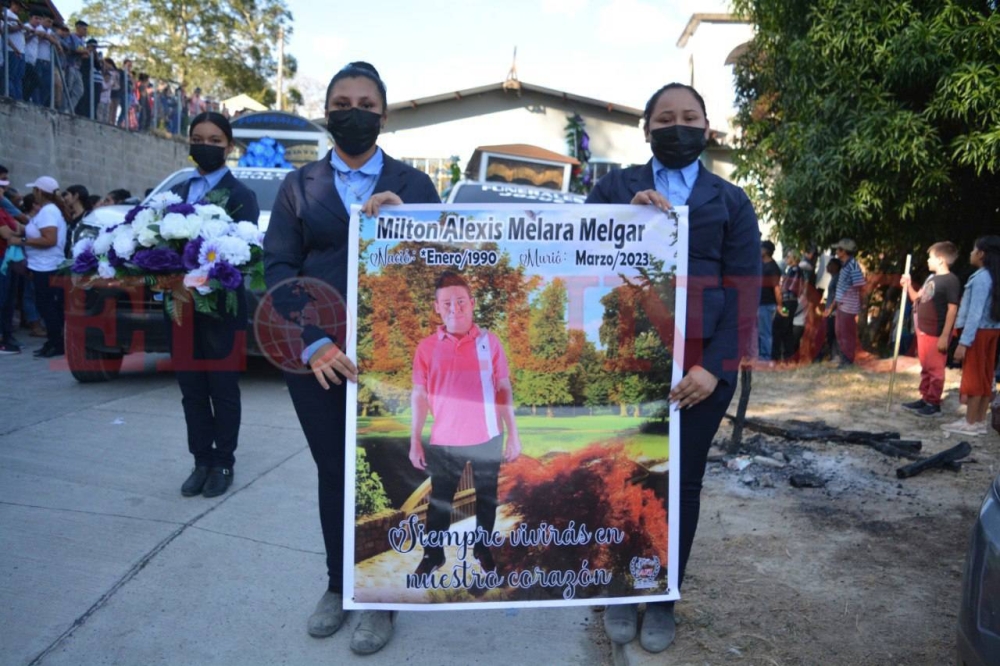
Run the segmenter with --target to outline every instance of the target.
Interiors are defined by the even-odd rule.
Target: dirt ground
[[[906,480],[896,479],[895,468],[909,461],[890,458],[868,447],[841,444],[791,442],[745,432],[744,443],[770,453],[784,452],[790,459],[788,469],[774,470],[755,465],[741,472],[711,462],[706,474],[699,528],[677,612],[678,638],[659,663],[677,664],[933,665],[954,663],[955,630],[964,557],[975,516],[1000,463],[1000,436],[965,438],[973,447],[972,459],[960,472],[932,470]],[[897,377],[895,406],[886,414],[889,379],[886,363],[851,372],[818,366],[787,370],[755,371],[748,416],[778,420],[823,420],[837,428],[900,432],[903,439],[920,439],[928,456],[962,441],[955,436],[945,439],[940,423],[957,418],[959,374],[949,369],[943,418],[925,419],[901,410],[898,403],[916,399],[919,368],[904,358],[908,367]],[[795,489],[787,481],[791,471],[810,471],[827,480],[825,489]],[[716,439],[729,439],[731,428],[726,422]],[[600,633],[600,615],[595,613],[594,633]]]

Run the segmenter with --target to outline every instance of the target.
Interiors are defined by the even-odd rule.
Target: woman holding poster
[[[734,393],[740,362],[746,351],[760,295],[760,237],[756,214],[744,191],[708,171],[698,161],[710,135],[705,102],[693,87],[673,82],[656,91],[645,106],[643,130],[654,157],[644,165],[613,171],[601,179],[587,198],[587,203],[652,205],[664,210],[685,204],[689,209],[689,240],[688,308],[683,380],[673,387],[669,397],[681,410],[680,544],[678,582],[682,581],[697,526],[702,483],[708,450]],[[647,604],[640,637],[641,646],[649,652],[662,652],[673,642],[675,627],[672,601]],[[622,644],[632,641],[638,630],[638,605],[617,605],[608,607],[603,621],[610,640]]]
[[[288,175],[277,196],[265,240],[265,276],[276,310],[300,326],[302,371],[286,370],[285,377],[294,406],[318,469],[320,514],[326,548],[329,585],[309,619],[308,632],[316,638],[335,634],[347,617],[343,607],[343,552],[346,392],[343,380],[357,381],[357,367],[343,352],[346,334],[345,315],[336,326],[320,326],[303,315],[303,302],[317,297],[301,285],[306,282],[319,283],[342,303],[347,293],[350,206],[360,204],[365,215],[377,215],[381,206],[408,203],[440,203],[440,198],[428,176],[384,154],[375,142],[387,119],[386,88],[374,67],[364,62],[349,63],[332,78],[325,97],[329,129],[336,147],[322,160],[307,165]],[[365,654],[378,651],[391,639],[394,615],[386,611],[365,611],[350,643],[353,651]]]

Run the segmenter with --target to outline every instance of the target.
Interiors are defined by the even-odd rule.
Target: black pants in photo
[[[56,271],[33,271],[35,290],[36,305],[47,329],[47,346],[62,352],[64,348],[65,295],[62,285],[58,283]]]
[[[236,316],[225,314],[218,318],[186,310],[182,328],[168,321],[170,349],[176,378],[182,394],[182,403],[187,431],[188,446],[197,466],[232,468],[235,462],[234,454],[237,447],[241,420],[241,397],[239,381],[246,360],[245,341],[246,319],[245,293],[242,288],[238,292],[241,306]]]
[[[477,526],[491,533],[495,526],[497,503],[497,487],[502,457],[503,434],[482,444],[469,446],[449,446],[429,445],[424,447],[427,469],[430,474],[432,486],[427,518],[427,530],[445,532],[451,527],[454,496],[467,462],[472,464],[473,480],[476,493],[476,510]],[[443,554],[443,547],[427,547],[424,552],[432,554]]]

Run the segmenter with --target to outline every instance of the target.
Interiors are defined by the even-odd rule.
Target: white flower
[[[217,239],[220,257],[234,266],[239,266],[249,262],[251,258],[250,244],[240,238],[232,236],[225,236]]]
[[[150,198],[149,202],[144,204],[153,209],[161,211],[170,205],[182,203],[183,201],[179,196],[171,192],[167,191],[155,195]]]
[[[74,259],[78,257],[81,254],[88,251],[92,251],[94,246],[94,238],[84,237],[75,243],[72,250],[72,255]]]
[[[100,256],[107,255],[113,244],[115,237],[115,233],[102,229],[99,233],[93,244],[93,250],[96,255]]]
[[[233,233],[239,238],[250,244],[258,247],[262,245],[262,234],[257,225],[246,221],[242,221],[233,225]]]
[[[201,220],[196,216],[186,216],[176,213],[170,213],[163,217],[160,223],[160,236],[166,240],[183,239],[185,240],[194,238],[198,236],[201,228]]]
[[[149,248],[155,246],[159,240],[159,234],[148,226],[145,226],[140,229],[136,235],[136,239],[141,246]]]
[[[154,211],[149,209],[145,209],[138,213],[131,223],[134,235],[138,238],[139,234],[147,227],[157,221],[158,217],[157,213]]]
[[[126,260],[130,259],[135,251],[136,247],[135,239],[133,238],[131,229],[127,225],[116,230],[113,242],[113,247],[116,254],[119,258]]]
[[[100,260],[98,266],[98,274],[101,278],[108,279],[115,277],[116,272],[115,268],[111,266],[107,260]]]
[[[226,211],[222,207],[212,204],[206,204],[202,205],[194,205],[198,215],[204,219],[214,219],[221,220],[225,222],[231,222],[232,220]]]
[[[201,231],[200,235],[207,240],[214,239],[223,236],[228,233],[230,224],[226,221],[215,219],[209,219],[203,221],[201,225]]]
[[[200,267],[205,270],[207,275],[207,268],[213,265],[222,258],[220,254],[219,239],[205,240],[200,246],[198,259]]]
[[[198,292],[203,295],[211,293],[212,289],[208,285],[208,268],[199,268],[186,273],[183,281],[184,287],[197,289]]]

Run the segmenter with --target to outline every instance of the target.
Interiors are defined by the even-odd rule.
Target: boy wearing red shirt
[[[413,363],[411,405],[413,415],[409,458],[414,467],[431,473],[432,488],[427,520],[427,531],[447,532],[450,528],[453,499],[466,463],[471,461],[475,485],[477,526],[489,534],[494,530],[497,502],[497,483],[501,461],[512,462],[520,455],[521,446],[514,416],[514,405],[507,361],[502,345],[495,334],[478,328],[473,321],[475,301],[465,280],[454,272],[444,271],[436,282],[434,309],[444,324],[418,344]],[[430,575],[445,562],[444,548],[427,546],[415,573]],[[496,569],[488,544],[479,540],[472,551],[484,571]],[[422,432],[429,413],[434,416],[428,448],[423,447]],[[504,431],[507,435],[506,451],[504,445]]]

